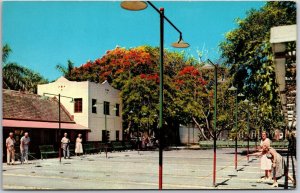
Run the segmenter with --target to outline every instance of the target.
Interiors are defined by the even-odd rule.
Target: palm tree
[[[48,81],[39,74],[31,70],[16,63],[11,63],[13,62],[6,63],[10,52],[12,51],[10,47],[6,44],[2,49],[3,50],[2,54],[3,68],[2,66],[3,87],[4,89],[19,90],[37,93],[37,86],[38,84],[47,83]]]
[[[74,68],[74,63],[70,60],[68,60],[67,63],[67,67],[60,64],[58,64],[56,65],[56,69],[57,69],[62,73],[64,77],[68,79],[71,75],[71,73]]]
[[[3,81],[3,87],[4,89],[19,90],[25,90],[26,81],[24,80],[25,68],[15,63],[6,63],[8,64],[4,64],[2,69]]]
[[[6,61],[10,53],[11,51],[12,53],[12,51],[8,44],[5,44],[2,49],[2,62],[5,63],[6,63]]]

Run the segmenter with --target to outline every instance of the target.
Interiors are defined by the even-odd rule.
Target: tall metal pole
[[[213,135],[214,143],[214,150],[213,167],[213,186],[216,186],[216,139],[217,141],[216,137],[217,123],[216,124],[217,120],[217,68],[215,64],[214,67],[214,77],[215,81],[214,92],[214,131],[213,133],[214,137]]]
[[[256,136],[255,145],[255,149],[257,149],[258,133],[257,127],[256,129]],[[255,110],[256,114],[256,127],[258,124],[258,118],[257,113],[257,109]]]
[[[137,147],[138,153],[139,155],[140,146],[139,133],[139,127],[141,127],[141,122],[137,129]]]
[[[248,131],[247,146],[247,160],[249,163],[249,155],[248,157],[249,151],[249,147],[250,133],[249,118],[249,107],[248,105],[247,112],[247,127]]]
[[[237,170],[237,142],[238,126],[238,119],[237,115],[238,107],[238,95],[236,90],[236,102],[235,117],[235,125],[236,129],[235,144],[235,170]]]
[[[106,116],[107,112],[106,106],[104,103],[104,107],[105,111],[104,109],[105,113],[104,112],[105,120],[105,147],[106,159],[107,157],[107,150],[108,146],[107,148],[108,144],[108,140],[107,125],[107,114]]]
[[[164,8],[160,8],[160,70],[160,74],[159,101],[159,127],[160,133],[159,131],[160,136],[159,145],[159,190],[162,190],[162,186],[163,164],[163,77],[164,57],[164,52],[163,54],[164,48],[164,44],[163,46],[164,40]]]
[[[58,104],[59,110],[58,109],[59,119],[59,139],[60,139],[61,135],[61,112],[60,108],[61,110],[60,106],[61,108],[60,98],[60,94],[58,94],[59,102],[58,100],[59,106]],[[61,164],[61,144],[60,140],[59,141],[58,139],[59,145],[59,160]]]
[[[190,139],[190,127],[192,126],[188,126],[188,140],[187,144],[189,147],[190,143],[189,145]]]

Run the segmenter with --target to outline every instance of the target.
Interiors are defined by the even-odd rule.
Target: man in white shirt
[[[13,133],[11,132],[10,131],[9,136],[6,140],[7,154],[7,165],[8,165],[12,164],[13,166],[15,159],[15,144],[16,142],[13,136]]]
[[[67,133],[64,133],[64,136],[61,141],[61,146],[63,150],[64,159],[66,159],[67,156],[69,160],[70,159],[70,155],[69,148],[70,141],[67,137]]]
[[[29,146],[30,140],[28,132],[25,132],[24,136],[21,138],[20,143],[20,147],[21,159],[21,163],[28,163],[28,158]]]

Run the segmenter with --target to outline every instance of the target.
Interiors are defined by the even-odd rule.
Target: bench
[[[43,157],[47,158],[49,154],[50,155],[57,155],[58,153],[59,152],[54,150],[54,146],[52,145],[40,145],[39,148],[40,149],[41,159],[45,158]]]
[[[94,153],[98,153],[97,150],[97,149],[94,145],[93,143],[87,143],[83,144],[83,149],[85,154]]]
[[[124,145],[123,147],[122,142],[116,141],[112,142],[111,143],[113,151],[120,151],[124,150]]]
[[[129,141],[125,141],[124,144],[125,145],[123,145],[125,150],[133,150],[133,146],[131,142]]]

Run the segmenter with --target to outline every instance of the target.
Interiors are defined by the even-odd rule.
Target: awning
[[[2,122],[2,127],[6,127],[23,128],[27,128],[46,129],[57,129],[59,128],[59,124],[56,122],[49,122],[31,121],[13,120],[3,119]],[[90,129],[84,126],[74,123],[61,123],[61,129],[74,130],[85,130],[90,131]]]

